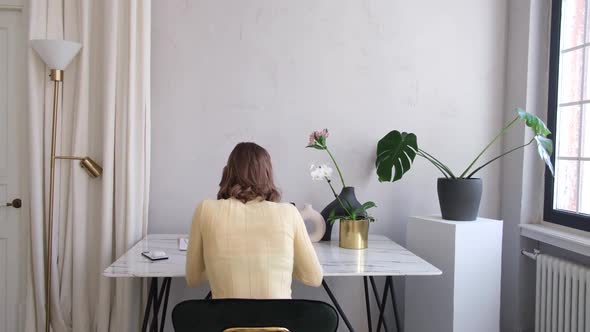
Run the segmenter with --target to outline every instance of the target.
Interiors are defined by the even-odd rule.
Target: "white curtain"
[[[54,256],[58,258],[52,268],[52,331],[136,331],[141,315],[139,305],[142,292],[140,282],[131,280],[114,280],[103,277],[101,273],[110,263],[146,234],[147,226],[150,149],[150,31],[151,7],[150,0],[29,0],[29,38],[64,39],[81,42],[82,50],[65,71],[59,109],[57,155],[89,156],[103,166],[104,172],[100,178],[92,179],[73,161],[58,161],[56,176],[56,203],[54,222]],[[49,163],[53,84],[48,77],[48,69],[31,48],[28,53],[28,126],[30,151],[31,207],[31,257],[27,300],[26,331],[44,331],[45,311],[44,272],[45,241],[47,226]]]

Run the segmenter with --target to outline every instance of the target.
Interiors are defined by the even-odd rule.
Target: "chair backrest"
[[[182,302],[175,306],[172,313],[172,321],[176,332],[214,332],[237,331],[316,332],[335,332],[338,326],[338,314],[332,306],[324,302],[307,300],[260,300],[238,299],[220,299],[216,300],[191,300]],[[268,329],[262,331],[263,326]]]

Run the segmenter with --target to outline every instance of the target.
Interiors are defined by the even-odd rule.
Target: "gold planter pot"
[[[346,220],[342,219],[340,222],[340,227],[339,246],[343,248],[352,249],[366,249],[368,246],[368,238],[369,220]]]

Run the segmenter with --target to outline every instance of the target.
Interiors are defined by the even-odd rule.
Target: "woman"
[[[322,279],[322,271],[302,219],[298,211],[292,204],[278,202],[281,196],[274,184],[272,166],[270,156],[265,149],[254,143],[239,143],[230,154],[227,164],[224,168],[217,200],[206,200],[199,205],[194,215],[188,244],[186,276],[188,285],[194,287],[208,278],[211,288],[213,298],[253,298],[258,299],[291,298],[291,286],[292,276],[310,286],[320,286]]]

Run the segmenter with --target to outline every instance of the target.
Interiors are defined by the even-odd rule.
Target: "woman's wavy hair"
[[[263,148],[255,143],[247,142],[242,142],[235,146],[228,159],[227,164],[224,168],[217,198],[222,199],[234,198],[245,203],[259,197],[267,201],[278,202],[281,198],[280,192],[274,185],[272,165],[269,153]]]

